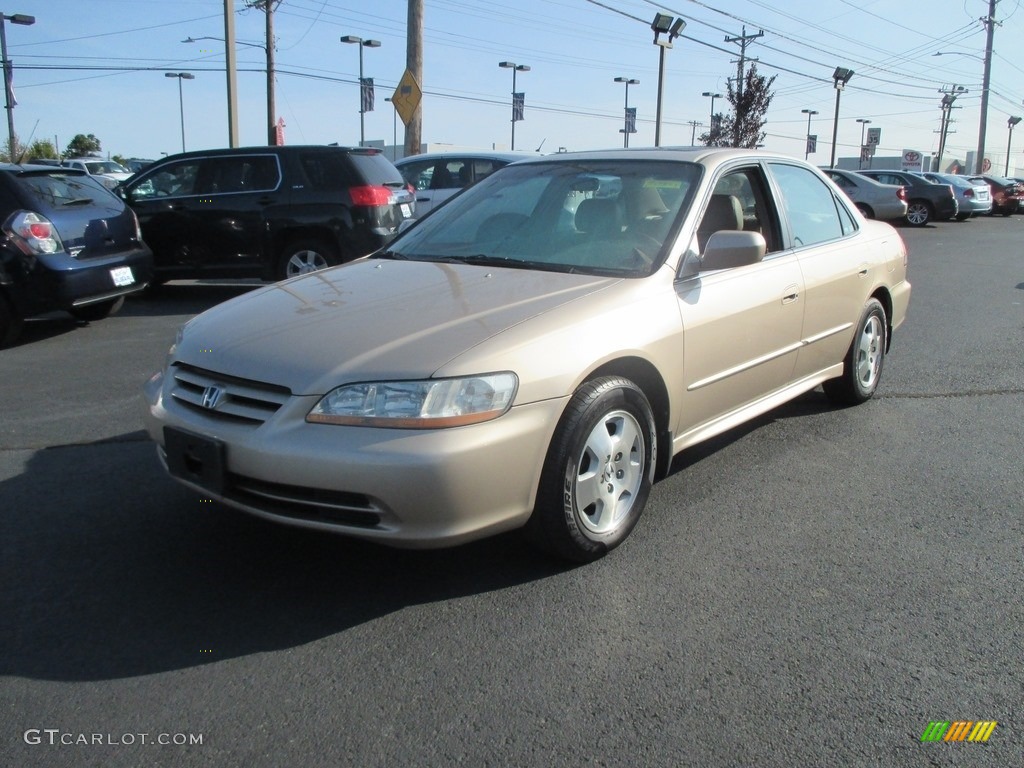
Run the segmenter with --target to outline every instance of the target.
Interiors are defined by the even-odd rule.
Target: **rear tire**
[[[931,206],[927,201],[919,200],[914,200],[909,203],[906,218],[907,223],[912,226],[921,227],[925,226],[931,221],[934,216]]]
[[[278,261],[277,278],[283,280],[323,269],[340,263],[339,255],[335,247],[323,240],[315,238],[302,238],[288,242],[282,250]]]
[[[862,203],[855,203],[857,208],[866,219],[875,219],[874,213],[870,207]]]
[[[98,321],[104,319],[120,310],[123,305],[125,300],[124,295],[117,298],[80,307],[71,308],[69,311],[72,316],[79,320],[89,322]]]
[[[563,558],[577,562],[588,562],[598,559],[625,540],[638,521],[651,491],[656,464],[656,430],[651,408],[642,391],[631,381],[618,377],[605,377],[586,383],[573,395],[560,420],[548,452],[539,487],[536,506],[526,528],[527,534],[538,546]]]
[[[866,304],[850,347],[844,361],[844,371],[840,377],[824,382],[823,389],[830,401],[839,406],[857,405],[870,399],[877,389],[882,372],[888,339],[888,325],[885,309],[877,299],[871,298]]]

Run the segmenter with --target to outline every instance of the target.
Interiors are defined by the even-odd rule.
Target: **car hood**
[[[187,324],[174,353],[178,360],[214,372],[287,387],[296,395],[320,395],[345,382],[429,377],[451,360],[484,341],[528,319],[622,281],[617,278],[456,264],[363,259],[335,268],[312,273],[249,293],[206,311]]]

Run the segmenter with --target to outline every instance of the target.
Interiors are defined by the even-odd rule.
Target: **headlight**
[[[309,423],[396,428],[442,428],[473,424],[500,417],[511,406],[518,383],[517,377],[511,371],[456,379],[359,383],[338,387],[322,398],[305,418]]]

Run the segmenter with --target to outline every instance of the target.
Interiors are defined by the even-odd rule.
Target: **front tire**
[[[866,304],[855,335],[844,361],[844,371],[840,377],[824,382],[823,387],[826,396],[835,404],[841,406],[857,405],[870,399],[877,389],[882,372],[888,339],[888,325],[885,309],[877,299],[871,298]]]
[[[577,562],[588,562],[598,559],[625,540],[638,521],[651,490],[656,463],[656,430],[651,408],[642,391],[631,381],[618,377],[605,377],[586,383],[571,398],[555,432],[546,460],[538,492],[537,503],[526,532],[537,545],[561,557]]]

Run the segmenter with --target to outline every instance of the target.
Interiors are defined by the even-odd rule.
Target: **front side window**
[[[843,223],[840,216],[840,203],[826,184],[811,170],[797,166],[773,162],[770,166],[774,178],[781,192],[781,205],[790,225],[792,244],[798,248],[839,238],[845,234]]]
[[[681,211],[689,206],[702,169],[696,164],[637,160],[601,161],[580,160],[575,162],[530,163],[501,169],[433,213],[393,243],[390,257],[430,261],[462,261],[500,266],[637,277],[651,273],[659,264]]]
[[[130,186],[128,192],[133,200],[144,200],[156,198],[178,197],[196,194],[196,186],[201,160],[193,159],[169,164],[153,171]]]

